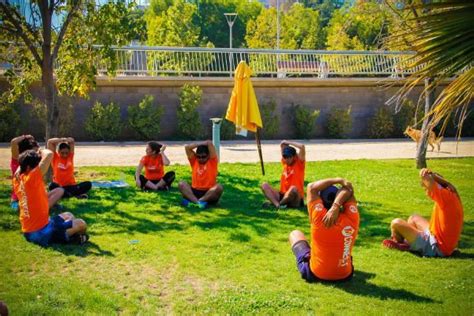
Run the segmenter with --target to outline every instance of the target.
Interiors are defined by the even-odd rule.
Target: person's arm
[[[435,172],[434,172],[427,168],[423,168],[420,172],[420,176],[425,187],[430,191],[432,190],[435,181],[444,187],[445,187],[452,192],[457,194],[458,195],[457,189],[448,181],[439,174]]]
[[[283,152],[284,148],[288,146],[288,144],[286,140],[284,140],[280,143],[280,147],[281,155],[283,155]]]
[[[185,151],[188,159],[191,160],[195,155],[194,149],[197,148],[198,144],[196,143],[193,143],[185,145]]]
[[[205,142],[208,147],[209,150],[210,158],[214,158],[218,156],[217,155],[215,147],[211,140],[208,140]]]
[[[40,151],[41,156],[41,160],[39,163],[39,167],[42,174],[44,176],[47,172],[51,163],[51,161],[53,157],[53,153],[52,151],[48,149],[45,149]]]
[[[304,145],[301,143],[295,142],[291,142],[286,140],[282,140],[282,145],[285,145],[282,149],[287,146],[292,146],[298,149],[298,158],[303,161],[305,161],[305,154],[306,156],[305,149],[305,145]]]
[[[33,136],[31,135],[22,135],[12,139],[10,143],[11,145],[11,157],[16,160],[18,160],[19,156],[19,143],[25,139],[33,139]]]
[[[135,174],[135,180],[137,187],[141,187],[140,177],[142,169],[143,169],[144,165],[142,162],[143,161],[140,161],[136,169]]]
[[[168,157],[166,155],[164,151],[165,151],[166,147],[166,145],[162,144],[162,146],[160,150],[160,154],[161,154],[163,160],[163,164],[166,166],[170,165],[170,161]]]
[[[58,144],[62,142],[62,138],[49,138],[47,142],[47,146],[46,146],[48,150],[52,151],[54,153],[56,151],[57,147]]]
[[[65,139],[68,144],[69,144],[70,148],[70,152],[74,154],[75,146],[75,142],[74,138],[70,137],[66,138]]]

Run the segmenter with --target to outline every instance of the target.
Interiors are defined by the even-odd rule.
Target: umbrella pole
[[[260,128],[257,127],[256,133],[255,134],[258,151],[260,162],[262,173],[262,175],[265,175],[264,165],[263,160],[261,147],[260,136]]]

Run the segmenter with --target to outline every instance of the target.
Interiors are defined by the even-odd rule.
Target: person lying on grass
[[[47,194],[45,188],[43,177],[50,165],[54,153],[46,149],[38,153],[34,150],[28,150],[22,153],[19,157],[19,162],[20,166],[17,170],[13,179],[14,190],[19,199],[20,213],[20,221],[23,233],[27,241],[47,247],[50,243],[60,243],[77,242],[82,244],[87,241],[88,237],[85,233],[87,228],[86,223],[81,219],[75,219],[71,213],[66,212],[50,218],[49,215],[49,208],[57,202],[64,194],[64,189],[59,187],[52,190]]]
[[[12,178],[14,176],[17,169],[18,169],[19,165],[18,159],[20,154],[27,150],[34,149],[35,151],[39,150],[39,146],[32,135],[23,135],[16,137],[11,140],[11,157],[10,166]],[[11,201],[10,206],[14,211],[18,211],[19,207],[18,202],[18,198],[15,193],[12,186]]]
[[[164,166],[167,166],[171,163],[165,153],[166,145],[153,141],[147,142],[146,155],[142,157],[136,169],[135,176],[136,185],[143,190],[169,190],[175,178],[175,172],[170,171],[165,174]],[[145,174],[144,176],[140,173],[144,167],[145,169]]]
[[[69,137],[70,138],[52,138],[48,140],[47,145],[48,149],[53,152],[52,168],[53,174],[53,180],[49,186],[49,190],[53,190],[61,186],[64,190],[64,198],[74,197],[79,198],[88,198],[87,193],[91,188],[92,186],[90,181],[88,181],[77,183],[74,176],[74,160],[75,142],[73,138]]]
[[[325,281],[345,281],[351,279],[353,274],[352,249],[358,234],[359,226],[359,212],[351,183],[344,178],[323,179],[307,185],[307,205],[311,227],[311,247],[308,243],[303,233],[298,230],[292,231],[289,236],[289,241],[293,252],[296,258],[297,266],[302,278],[308,282]],[[341,185],[339,189],[334,185]]]
[[[463,223],[463,207],[459,196],[455,187],[441,176],[425,168],[420,171],[421,185],[425,189],[426,193],[435,203],[430,221],[419,215],[413,215],[408,218],[408,221],[398,218],[394,219],[391,223],[391,239],[387,239],[383,241],[383,246],[393,249],[402,250],[408,250],[419,253],[423,256],[430,257],[443,257],[450,256],[456,248],[461,234]]]
[[[300,143],[283,140],[280,145],[282,157],[281,162],[283,166],[280,182],[280,189],[279,191],[271,187],[269,183],[265,182],[262,184],[261,188],[265,196],[271,203],[265,202],[263,206],[267,207],[272,205],[277,208],[296,207],[300,207],[304,205],[304,184],[305,162],[305,146]],[[298,148],[298,154],[296,150],[294,147]]]
[[[223,186],[217,183],[218,165],[218,160],[215,148],[213,144],[210,140],[191,144],[185,146],[185,151],[192,169],[192,181],[191,185],[184,181],[179,182],[179,189],[183,197],[182,204],[187,207],[190,203],[196,204],[200,208],[205,209],[209,204],[213,204],[217,203],[223,192]]]

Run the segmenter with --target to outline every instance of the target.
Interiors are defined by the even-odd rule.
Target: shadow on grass
[[[50,246],[50,248],[69,256],[73,256],[72,255],[80,257],[95,256],[105,256],[114,257],[113,253],[109,251],[101,249],[98,245],[91,241],[90,241],[83,245],[63,244],[55,244]]]
[[[390,299],[395,300],[411,301],[425,303],[441,303],[430,298],[418,295],[402,289],[394,289],[383,286],[379,286],[369,282],[369,280],[375,277],[375,273],[370,273],[358,270],[354,270],[354,275],[351,281],[333,284],[337,288],[357,296],[367,296],[373,298],[377,298],[382,300],[386,300]]]

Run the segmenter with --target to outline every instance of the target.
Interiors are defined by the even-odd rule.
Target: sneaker
[[[18,211],[19,209],[19,205],[18,201],[11,201],[10,206],[13,211]]]
[[[410,245],[406,243],[400,243],[394,240],[390,239],[385,239],[382,243],[382,244],[385,248],[398,250],[401,251],[407,251],[410,249]]]
[[[208,203],[204,201],[198,201],[198,202],[197,204],[200,209],[204,209],[207,208]]]
[[[184,198],[181,200],[181,205],[185,207],[188,207],[191,203],[190,201]]]
[[[89,239],[89,235],[87,234],[75,234],[72,236],[70,236],[69,241],[71,243],[79,244],[80,245],[84,245]]]
[[[277,208],[280,209],[286,209],[287,207],[287,205],[283,204],[282,204]]]

